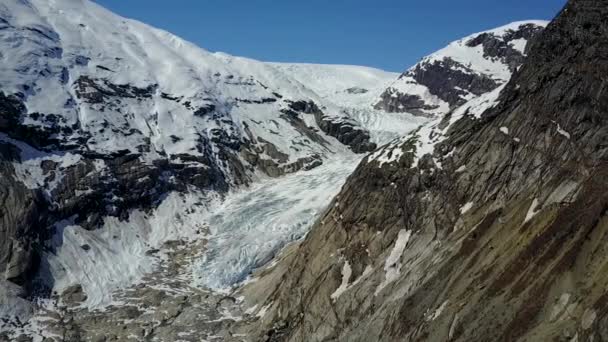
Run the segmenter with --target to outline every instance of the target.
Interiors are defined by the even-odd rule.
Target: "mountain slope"
[[[393,341],[397,340],[452,341],[552,341],[607,340],[606,266],[608,262],[605,241],[608,235],[606,189],[606,138],[608,105],[604,80],[608,72],[605,56],[608,50],[608,1],[572,0],[531,46],[525,64],[502,89],[464,106],[370,156],[356,170],[327,211],[302,243],[287,251],[273,268],[259,273],[261,278],[243,291],[255,304],[266,308],[259,334],[269,341]]]
[[[31,313],[31,304],[22,298],[61,292],[79,284],[88,296],[88,305],[110,302],[113,288],[130,285],[158,266],[151,254],[172,239],[201,240],[209,233],[202,219],[231,192],[271,178],[364,157],[353,154],[376,148],[370,133],[352,118],[345,117],[340,106],[328,101],[290,75],[267,63],[205,51],[168,33],[114,14],[87,0],[26,1],[10,0],[0,3],[0,179],[0,300],[3,313]],[[242,272],[268,257],[286,241],[280,239],[261,251],[262,256],[250,256]],[[302,229],[288,225],[281,236],[287,240],[299,237],[288,229]],[[354,81],[364,80],[355,74],[366,68],[348,67]]]
[[[543,21],[526,21],[512,23],[508,25],[484,32],[473,34],[450,44],[446,47],[424,58],[414,66],[405,72],[382,93],[374,105],[376,109],[399,113],[406,112],[424,116],[438,117],[474,98],[491,91],[508,81],[511,75],[525,60],[527,43],[539,33],[547,23]]]
[[[338,65],[297,64],[289,63],[271,63],[271,65],[298,80],[300,83],[305,84],[321,97],[342,107],[358,107],[367,106],[383,91],[386,86],[397,78],[399,74],[376,69],[356,66]]]

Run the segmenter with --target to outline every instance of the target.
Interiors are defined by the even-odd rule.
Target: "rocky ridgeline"
[[[251,303],[269,308],[259,325],[251,328],[257,338],[269,341],[472,341],[487,340],[510,341],[608,341],[608,304],[606,293],[608,254],[605,242],[608,237],[606,165],[608,130],[608,98],[604,80],[608,72],[606,56],[608,52],[608,1],[572,0],[530,47],[528,58],[496,99],[489,97],[481,108],[469,103],[396,143],[385,147],[361,164],[304,241],[284,252],[274,267],[258,272],[259,279],[242,291]]]
[[[515,44],[524,46],[544,29],[539,23],[523,23],[515,27],[504,30],[495,30],[478,34],[453,43],[437,53],[429,56],[401,75],[397,81],[384,91],[375,105],[375,109],[399,113],[405,112],[423,116],[440,117],[448,111],[462,105],[473,98],[492,91],[506,82],[510,73],[515,72],[525,59],[525,50]]]

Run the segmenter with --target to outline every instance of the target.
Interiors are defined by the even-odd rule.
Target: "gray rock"
[[[415,134],[400,147],[403,153],[397,161],[381,165],[378,161],[363,161],[305,239],[242,292],[273,305],[259,324],[250,328],[255,339],[274,341],[432,341],[525,340],[556,341],[577,336],[579,340],[596,339],[606,332],[588,321],[603,322],[608,308],[605,292],[606,275],[601,266],[608,262],[603,242],[608,234],[606,215],[608,207],[608,118],[608,98],[604,93],[608,64],[608,21],[608,1],[573,0],[531,45],[528,58],[500,95],[499,104],[487,110],[479,120],[465,116],[450,127],[444,140],[414,166]],[[550,316],[560,297],[576,299],[577,307],[568,309],[567,319],[551,321]],[[341,270],[347,260],[352,271],[347,290],[336,298],[336,291],[343,283]],[[392,262],[398,240],[408,240]],[[598,313],[598,317],[587,315],[581,331],[584,312]]]
[[[64,291],[61,296],[65,304],[69,306],[74,306],[82,303],[87,300],[87,296],[84,292],[81,285],[77,284],[70,287],[65,290]]]

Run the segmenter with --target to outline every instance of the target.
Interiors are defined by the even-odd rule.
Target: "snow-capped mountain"
[[[424,58],[414,66],[405,72],[381,94],[374,104],[375,109],[400,113],[406,112],[424,116],[438,117],[476,97],[489,92],[506,83],[523,62],[527,53],[527,43],[537,35],[548,23],[544,21],[525,21],[513,23],[491,30],[467,36]]]
[[[0,193],[9,195],[0,197],[0,311],[27,317],[33,308],[24,297],[52,292],[61,293],[77,285],[87,297],[87,305],[109,304],[113,288],[132,284],[159,265],[155,252],[170,240],[212,240],[209,234],[223,235],[222,227],[209,228],[207,221],[216,222],[219,217],[212,214],[229,194],[262,188],[291,173],[318,169],[305,180],[320,187],[286,188],[300,193],[297,203],[292,195],[290,216],[273,220],[284,225],[272,236],[273,224],[251,233],[249,237],[273,236],[273,240],[255,247],[256,255],[226,254],[226,259],[212,261],[227,274],[224,279],[243,279],[250,269],[268,260],[284,244],[302,236],[360,158],[396,133],[413,129],[420,120],[402,120],[401,128],[374,132],[344,113],[343,103],[328,98],[328,94],[344,92],[354,97],[395,75],[365,67],[310,65],[280,65],[206,51],[169,33],[114,14],[88,0],[8,0],[0,3]],[[305,72],[315,75],[342,75],[305,86]],[[331,180],[332,186],[322,186],[315,178]],[[210,253],[225,246],[221,237]],[[365,114],[369,121],[376,113],[366,107]],[[306,183],[286,179],[296,187]],[[365,102],[352,100],[349,108]],[[251,247],[231,245],[237,251]],[[207,279],[204,284],[225,284]]]
[[[277,168],[287,171],[319,162],[334,149],[335,142],[312,129],[316,123],[308,117],[300,118],[292,114],[297,101],[313,101],[324,107],[316,94],[289,76],[263,63],[218,53],[210,53],[172,35],[137,22],[118,17],[93,3],[84,1],[32,2],[8,1],[0,9],[3,20],[2,38],[7,48],[2,56],[3,93],[26,107],[21,124],[32,130],[53,131],[53,137],[37,143],[42,147],[61,145],[100,155],[123,153],[138,154],[148,161],[166,158],[177,160],[185,154],[195,157],[214,156],[215,161],[228,159],[244,150],[253,155],[248,157],[249,161],[258,158]],[[246,168],[255,162],[238,166],[216,163],[229,182],[246,182],[235,175],[235,168]],[[283,112],[284,119],[274,120],[279,112]],[[274,157],[261,150],[275,150]],[[330,116],[335,108],[325,108]]]
[[[291,342],[324,341],[608,341],[608,302],[606,294],[608,255],[605,242],[608,235],[608,188],[607,177],[608,101],[606,82],[608,71],[608,0],[569,0],[565,8],[534,40],[522,66],[507,83],[475,99],[370,156],[359,165],[304,241],[293,247],[240,294],[253,301],[248,304],[264,310],[260,322],[250,329],[259,340]]]
[[[398,260],[412,241],[417,241],[416,231],[396,229],[409,223],[397,215],[404,210],[414,212],[432,198],[418,192],[438,175],[454,168],[454,156],[442,146],[473,130],[462,122],[483,122],[482,113],[500,104],[500,93],[526,57],[526,43],[544,28],[545,22],[522,22],[467,37],[430,56],[402,75],[359,66],[271,63],[206,51],[169,33],[114,14],[87,0],[6,0],[0,3],[0,195],[0,229],[0,340],[24,335],[71,341],[92,340],[250,340],[231,326],[240,323],[248,333],[270,325],[280,339],[282,314],[292,314],[289,289],[280,288],[280,279],[309,290],[299,277],[309,277],[305,267],[331,273],[323,287],[319,302],[332,304],[345,300],[343,294],[359,285],[366,286],[365,301],[381,296],[397,282],[402,267]],[[252,297],[240,298],[233,291],[244,283],[255,284]],[[314,224],[317,228],[309,236],[327,243],[328,249],[316,250],[305,238]],[[424,169],[423,174],[404,179],[401,169]],[[273,276],[290,264],[299,274]],[[389,251],[394,240],[395,246],[385,262],[373,259]],[[421,196],[420,202],[406,208],[409,196]],[[407,185],[403,198],[395,194],[397,187]],[[444,204],[455,205],[452,197],[436,204],[441,209]],[[432,116],[448,115],[421,127]],[[304,261],[294,250],[311,255]],[[365,221],[355,230],[341,229]],[[434,249],[421,249],[423,259]],[[467,169],[459,168],[449,174],[458,175]],[[463,215],[473,205],[463,203]],[[268,277],[254,277],[257,269]],[[341,325],[329,319],[331,329]],[[433,260],[413,267],[431,266]],[[318,312],[313,302],[309,312]],[[381,279],[379,285],[367,279]]]
[[[294,64],[292,63],[271,63],[271,65],[298,80],[324,99],[342,107],[366,107],[390,84],[400,75],[398,73],[388,72],[382,70],[366,67],[343,65]]]

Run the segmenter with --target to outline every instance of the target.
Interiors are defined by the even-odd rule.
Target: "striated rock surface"
[[[267,309],[258,326],[251,328],[258,340],[275,341],[607,341],[608,308],[605,267],[608,263],[607,177],[608,98],[604,80],[608,72],[608,1],[572,0],[530,47],[528,59],[507,84],[405,137],[378,150],[360,165],[304,241],[283,252],[277,265],[259,272],[259,279],[242,290],[251,303]]]

